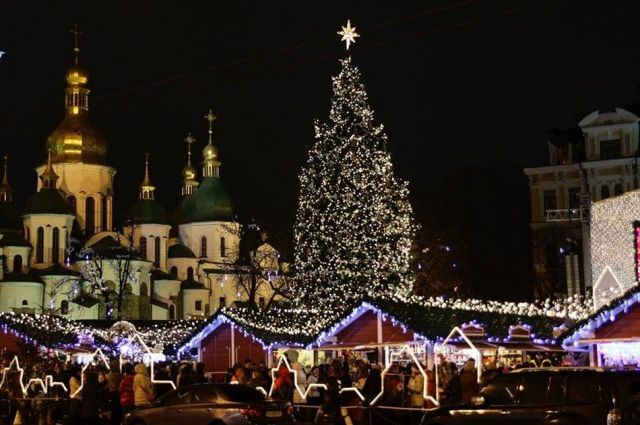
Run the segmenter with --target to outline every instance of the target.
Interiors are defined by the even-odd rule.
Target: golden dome
[[[52,150],[52,162],[57,163],[64,162],[104,164],[106,160],[106,154],[107,146],[106,142],[100,133],[92,126],[86,113],[81,113],[77,115],[67,114],[63,121],[49,136],[47,140],[47,148]]]
[[[202,152],[205,161],[210,160],[216,160],[218,156],[218,150],[211,142],[205,146]]]
[[[74,64],[67,72],[65,78],[69,86],[87,85],[88,81],[88,75],[86,71]]]
[[[65,98],[66,114],[62,122],[49,136],[47,140],[47,149],[51,149],[52,161],[56,163],[66,162],[104,164],[106,159],[107,144],[103,137],[91,124],[88,114],[88,104],[89,90],[85,87],[88,80],[88,74],[75,64],[67,71],[66,76],[67,85]]]
[[[190,162],[183,168],[182,172],[183,180],[186,182],[194,181],[196,178],[196,171],[195,167],[192,166]]]

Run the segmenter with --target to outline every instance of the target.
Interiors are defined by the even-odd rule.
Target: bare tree
[[[229,257],[237,260],[224,262],[225,273],[234,276],[235,290],[249,303],[266,311],[276,303],[291,300],[292,277],[290,273],[289,264],[283,261],[281,253],[267,243],[267,236],[254,221],[247,225],[234,228],[226,225],[225,230],[238,236],[241,242],[238,252],[230,252]],[[263,303],[259,298],[263,298]]]
[[[115,232],[100,240],[90,247],[83,248],[79,254],[84,264],[81,269],[83,287],[85,294],[99,297],[105,306],[105,319],[114,319],[114,313],[116,319],[121,320],[124,316],[127,298],[133,285],[138,282],[135,263],[139,258],[138,250],[134,246],[134,230],[130,229],[123,233]],[[113,280],[107,279],[107,275],[113,275]]]

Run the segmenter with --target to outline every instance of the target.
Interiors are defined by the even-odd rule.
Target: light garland
[[[637,285],[637,230],[635,224],[640,217],[640,191],[636,190],[618,196],[593,203],[591,207],[591,223],[590,227],[591,243],[590,249],[591,255],[591,269],[594,286],[594,307],[598,309]],[[602,278],[607,267],[609,268],[613,277],[621,285],[612,287],[606,285]]]

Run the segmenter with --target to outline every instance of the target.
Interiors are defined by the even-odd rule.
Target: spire
[[[212,113],[212,109],[210,107],[208,114],[204,116],[208,123],[208,143],[203,150],[203,177],[219,177],[219,167],[221,163],[217,159],[218,155],[218,151],[212,143],[212,123],[218,118]]]
[[[46,168],[40,176],[40,178],[42,181],[42,189],[56,189],[56,184],[58,177],[53,168],[52,163],[52,157],[51,148],[48,151],[48,159]]]
[[[79,30],[77,22],[74,22],[74,27],[70,32],[74,37],[74,64],[77,66],[79,63],[79,51],[80,53],[79,44],[79,35],[83,34]]]
[[[69,32],[74,36],[74,63],[68,71],[66,75],[67,85],[65,100],[68,114],[77,115],[84,111],[88,111],[88,96],[90,91],[86,88],[88,77],[87,73],[79,67],[79,37],[82,33],[78,29],[76,22],[73,29]]]
[[[184,141],[187,145],[187,163],[182,172],[183,181],[182,192],[182,197],[193,193],[198,185],[196,172],[195,168],[191,165],[191,145],[197,140],[191,136],[190,131]]]
[[[145,173],[143,181],[139,187],[140,191],[139,199],[154,200],[154,194],[155,188],[152,183],[149,174],[149,153],[145,153]]]
[[[8,203],[12,202],[12,190],[9,184],[8,179],[8,160],[7,156],[4,156],[4,173],[2,183],[0,183],[0,203]]]

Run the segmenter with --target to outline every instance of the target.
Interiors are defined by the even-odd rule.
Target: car
[[[420,424],[427,425],[472,424],[563,425],[640,425],[640,371],[607,371],[595,368],[538,368],[536,369],[523,369],[497,376],[489,381],[473,401],[473,406],[454,405],[440,407],[425,414]]]
[[[273,400],[269,400],[264,393],[250,386],[234,384],[195,384],[178,388],[169,392],[156,400],[151,406],[137,409],[125,417],[125,425],[272,425],[283,425],[295,423],[292,404],[288,402]]]

